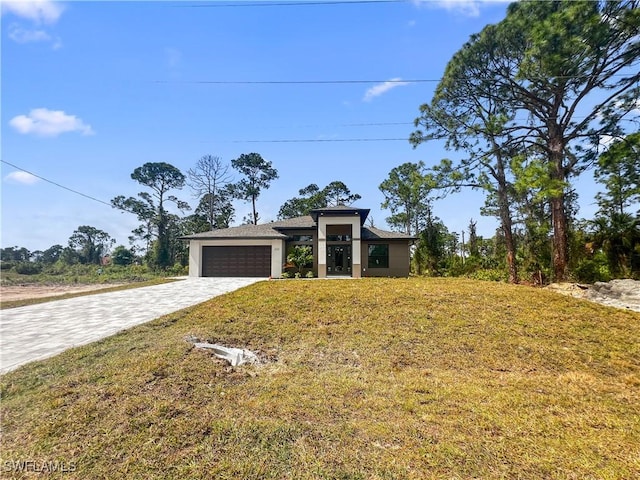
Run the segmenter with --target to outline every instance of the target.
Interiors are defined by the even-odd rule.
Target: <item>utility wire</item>
[[[370,142],[393,141],[408,141],[408,138],[357,138],[353,139],[285,139],[263,140],[235,140],[223,141],[220,143],[317,143],[340,142]]]
[[[226,141],[226,143],[300,143],[321,142],[325,143],[332,142],[365,142],[388,141],[407,141],[407,138],[384,138],[372,139],[287,139],[265,140],[236,140]],[[91,200],[116,209],[135,214],[135,212],[114,205],[92,196],[66,186],[37,174],[23,168],[10,162],[0,159],[2,163],[33,176],[46,182],[63,189]],[[204,143],[214,143],[212,142],[201,142]]]
[[[393,84],[439,83],[444,78],[433,78],[431,79],[347,79],[323,80],[151,80],[150,83],[161,84],[170,84],[235,85],[312,85],[335,84],[378,84],[382,83]],[[591,76],[586,74],[584,75],[562,75],[554,76],[553,78],[565,80],[587,78]],[[628,74],[620,74],[612,74],[611,77],[628,77]]]
[[[373,126],[379,126],[402,125],[414,125],[414,123],[412,122],[384,122],[380,123],[360,123],[342,124],[336,125],[339,126],[350,127]],[[311,125],[311,127],[318,127],[315,125]]]
[[[308,84],[362,84],[395,83],[403,84],[412,83],[433,83],[440,82],[442,79],[412,79],[408,80],[398,79],[388,79],[382,80],[379,79],[375,80],[286,80],[282,81],[266,80],[201,80],[154,80],[153,83],[160,84],[174,84],[178,83],[187,84],[207,84],[250,85],[255,84],[259,85],[264,84],[282,85],[299,84],[303,85]]]
[[[414,122],[408,122],[375,122],[359,123],[329,124],[310,124],[276,125],[270,125],[271,128],[275,128],[279,129],[284,128],[288,129],[297,128],[325,128],[348,127],[390,126],[410,125],[414,125]]]
[[[237,0],[233,2],[225,1],[216,1],[199,4],[195,3],[184,5],[174,5],[180,8],[219,8],[252,7],[294,6],[338,5],[359,4],[377,4],[400,3],[407,3],[407,0],[319,0],[303,1],[299,0],[287,1],[260,1],[252,0],[247,1]]]
[[[112,208],[117,208],[125,211],[129,213],[135,213],[124,209],[116,207],[110,203],[104,201],[87,194],[78,191],[51,180],[29,171],[23,168],[11,163],[4,160],[0,160],[0,162],[10,166],[18,170],[26,173],[51,184],[68,191],[86,198],[108,206]]]

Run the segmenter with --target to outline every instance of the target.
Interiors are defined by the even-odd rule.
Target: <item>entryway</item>
[[[352,272],[352,249],[351,245],[327,245],[327,275],[346,275],[351,276]]]

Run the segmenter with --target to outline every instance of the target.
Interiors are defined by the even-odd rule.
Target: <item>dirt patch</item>
[[[586,298],[586,293],[590,285],[583,284],[569,283],[553,283],[544,288],[565,295],[572,296],[576,298]]]
[[[549,285],[547,289],[552,290],[558,293],[588,300],[610,306],[640,312],[640,281],[628,279],[618,279],[607,282],[597,282],[593,285],[589,285],[572,283],[557,283]]]
[[[118,284],[69,285],[26,285],[0,286],[0,299],[3,301],[8,301],[57,296],[73,293],[78,293],[112,288],[124,284]]]

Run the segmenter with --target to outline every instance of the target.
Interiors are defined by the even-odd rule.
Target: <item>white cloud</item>
[[[24,28],[17,24],[12,24],[9,28],[8,36],[10,38],[18,43],[27,43],[45,41],[50,41],[51,39],[50,35],[43,30],[29,30]]]
[[[39,42],[51,42],[54,49],[60,48],[61,46],[60,38],[54,38],[45,31],[40,29],[26,29],[18,24],[10,24],[8,34],[9,38],[16,42],[21,44]]]
[[[12,182],[17,183],[28,185],[32,185],[38,182],[39,180],[37,177],[29,173],[22,171],[16,171],[8,174],[4,179]]]
[[[40,42],[51,43],[54,50],[61,48],[62,43],[59,37],[53,36],[41,26],[45,24],[55,24],[65,8],[62,4],[48,0],[13,0],[15,1],[1,2],[1,11],[2,15],[9,13],[31,23],[33,27],[26,27],[19,23],[14,23],[10,25],[8,35],[11,40],[21,44]]]
[[[29,20],[38,24],[53,24],[58,20],[65,8],[61,3],[48,0],[20,0],[16,1],[3,1],[1,6],[2,8],[2,14],[11,13],[16,16]]]
[[[374,86],[370,88],[366,91],[364,96],[363,101],[370,101],[374,98],[381,95],[394,88],[401,86],[408,85],[410,82],[402,82],[400,78],[394,78],[390,80]]]
[[[18,115],[10,120],[10,125],[20,133],[25,134],[33,134],[45,137],[54,137],[66,132],[79,132],[83,135],[93,135],[94,133],[90,125],[84,123],[82,119],[78,118],[74,115],[69,115],[62,111],[55,111],[44,108],[37,108],[30,111],[28,115]]]
[[[443,8],[447,10],[455,13],[459,13],[463,15],[472,17],[476,17],[480,15],[480,6],[478,1],[474,0],[441,0],[434,2],[437,7]]]
[[[412,0],[412,3],[417,6],[426,6],[434,8],[441,8],[450,11],[450,12],[472,17],[476,17],[480,15],[480,9],[482,4],[499,3],[510,3],[515,0]]]

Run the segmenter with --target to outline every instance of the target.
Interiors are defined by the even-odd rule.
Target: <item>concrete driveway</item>
[[[71,347],[82,345],[107,337],[127,328],[150,321],[164,315],[202,302],[214,297],[263,280],[262,278],[188,278],[183,280],[160,285],[85,296],[5,310],[0,311],[0,373],[6,373],[26,363],[55,355]]]

